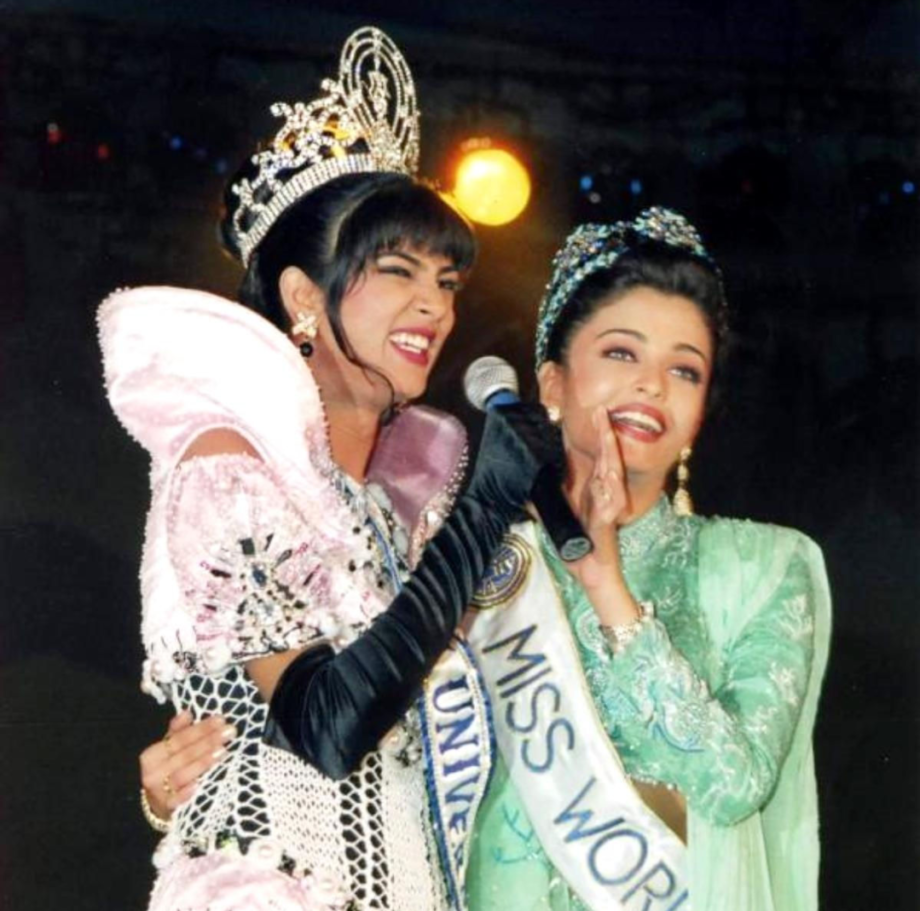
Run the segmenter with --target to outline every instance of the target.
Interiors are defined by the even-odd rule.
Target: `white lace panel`
[[[220,679],[193,673],[176,685],[174,696],[178,703],[198,717],[220,714],[237,728],[238,736],[230,743],[226,758],[203,777],[193,799],[181,809],[177,817],[183,840],[188,846],[204,850],[214,847],[223,837],[232,834],[238,838],[254,839],[271,837],[272,829],[261,781],[261,754],[264,749],[261,738],[267,716],[267,707],[261,699],[255,686],[239,666],[231,666]]]
[[[293,754],[266,745],[260,740],[267,709],[241,668],[233,667],[219,680],[192,674],[179,684],[174,695],[197,715],[220,713],[238,727],[239,735],[230,744],[226,758],[205,775],[193,799],[176,814],[176,836],[181,851],[195,855],[228,848],[243,853],[276,851],[277,866],[298,877],[313,872],[342,885],[357,909],[370,911],[425,910],[447,907],[428,830],[428,808],[421,760],[407,764],[402,753],[376,751],[368,755],[357,771],[336,783]]]

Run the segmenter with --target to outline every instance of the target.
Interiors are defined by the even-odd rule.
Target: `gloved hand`
[[[537,476],[549,465],[554,471],[564,460],[559,432],[548,422],[543,406],[517,404],[490,410],[470,485],[423,553],[415,570],[386,610],[376,618],[365,633],[336,655],[328,645],[307,649],[288,666],[274,691],[265,739],[271,744],[294,751],[331,778],[341,779],[351,772],[412,704],[424,678],[447,645],[509,524],[527,501]]]
[[[546,410],[541,404],[518,403],[498,406],[487,411],[483,434],[474,470],[466,494],[505,518],[515,518],[529,498],[537,477],[545,478],[551,474],[560,479],[565,462],[560,429],[549,421]]]

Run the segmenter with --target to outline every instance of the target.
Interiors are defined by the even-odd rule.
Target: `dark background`
[[[352,28],[371,22],[389,30],[413,66],[422,107],[424,172],[449,185],[453,151],[465,137],[488,135],[516,150],[531,170],[536,190],[525,217],[504,229],[483,229],[480,269],[462,301],[459,328],[437,373],[430,398],[477,427],[458,390],[462,370],[478,353],[502,353],[529,375],[533,316],[553,252],[575,221],[626,218],[652,202],[674,206],[694,220],[724,268],[740,341],[724,415],[708,429],[694,459],[692,488],[700,509],[800,526],[823,544],[835,595],[835,635],[816,741],[823,820],[823,908],[918,908],[918,494],[918,241],[920,237],[920,8],[895,0],[562,2],[455,4],[438,10],[429,2],[149,2],[0,2],[0,592],[0,908],[141,908],[153,874],[148,859],[154,840],[138,813],[136,755],[163,730],[166,713],[139,692],[137,568],[146,498],[146,458],[117,425],[103,397],[93,316],[99,301],[114,287],[152,283],[190,285],[233,296],[239,273],[216,249],[214,227],[223,177],[271,127],[270,102],[312,97]]]

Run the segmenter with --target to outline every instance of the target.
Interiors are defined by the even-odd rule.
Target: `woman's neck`
[[[377,390],[373,378],[360,373],[349,374],[349,366],[318,350],[310,366],[325,408],[332,459],[345,473],[358,482],[363,483],[379,431],[383,404],[378,404],[374,399],[384,400],[389,390]]]
[[[375,409],[360,409],[354,406],[337,408],[333,406],[327,406],[327,415],[329,439],[332,458],[345,473],[355,480],[363,483],[371,456],[375,446],[380,425],[380,415]]]
[[[628,472],[626,481],[629,507],[628,513],[619,524],[626,525],[640,518],[652,509],[657,503],[664,489],[664,479],[645,476],[632,477]]]

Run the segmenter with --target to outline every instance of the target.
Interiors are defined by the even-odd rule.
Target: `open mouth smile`
[[[642,406],[629,405],[609,412],[609,418],[615,429],[631,437],[647,442],[655,441],[664,434],[666,427],[663,415],[655,409]]]
[[[394,348],[406,359],[415,364],[426,366],[429,362],[429,352],[434,340],[434,333],[423,332],[416,330],[404,330],[391,333],[389,339]]]

